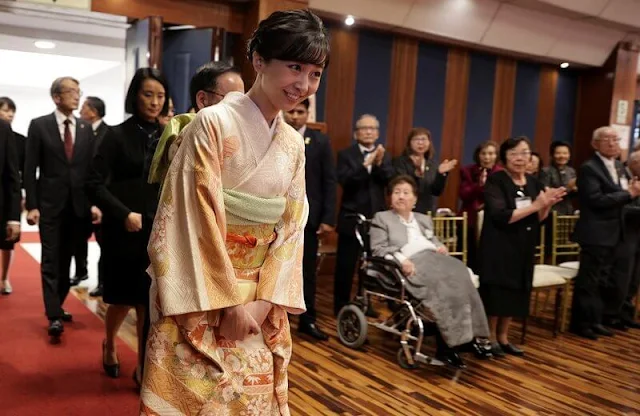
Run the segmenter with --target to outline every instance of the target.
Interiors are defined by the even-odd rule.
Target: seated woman
[[[380,256],[391,255],[401,266],[406,278],[406,287],[410,294],[420,300],[433,316],[439,330],[436,357],[456,367],[464,367],[463,362],[455,351],[459,346],[471,347],[479,358],[486,358],[492,355],[489,347],[484,343],[479,343],[476,338],[488,338],[490,333],[488,324],[482,301],[470,278],[470,273],[465,264],[458,259],[448,256],[446,247],[434,236],[432,220],[427,215],[411,212],[417,200],[416,182],[409,175],[400,175],[388,183],[391,196],[391,210],[377,213],[373,218],[370,234],[370,239],[373,255]]]

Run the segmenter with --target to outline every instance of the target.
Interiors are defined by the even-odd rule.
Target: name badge
[[[532,199],[529,197],[521,197],[515,199],[516,207],[516,209],[525,208],[531,206],[532,202]]]
[[[629,187],[629,183],[627,178],[623,177],[621,177],[620,180],[620,185],[623,190],[628,191]]]

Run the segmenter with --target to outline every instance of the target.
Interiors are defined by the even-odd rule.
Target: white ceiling
[[[628,40],[640,42],[640,0],[392,0],[310,0],[310,7],[324,14],[334,17],[353,15],[358,20],[391,30],[409,31],[430,37],[460,42],[492,50],[499,50],[521,54],[554,62],[567,61],[571,63],[590,66],[599,66],[603,64],[619,41]]]

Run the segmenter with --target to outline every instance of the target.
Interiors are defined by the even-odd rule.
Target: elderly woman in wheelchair
[[[390,182],[391,210],[377,213],[372,220],[370,232],[370,244],[373,255],[393,261],[399,265],[405,277],[405,288],[419,302],[419,306],[433,318],[438,330],[436,334],[437,347],[436,358],[456,367],[465,367],[457,352],[462,350],[474,351],[478,358],[487,358],[491,356],[491,349],[486,340],[490,333],[485,311],[479,295],[471,280],[470,271],[462,261],[447,255],[447,248],[434,236],[432,219],[425,214],[411,212],[416,202],[416,184],[410,176],[400,175]]]

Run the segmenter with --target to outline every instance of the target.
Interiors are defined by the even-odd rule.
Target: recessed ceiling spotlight
[[[564,69],[569,67],[570,64],[568,62],[564,62],[560,64],[560,67]]]
[[[40,40],[36,41],[35,40],[34,44],[37,48],[42,49],[52,49],[56,47],[55,43],[50,41]]]
[[[352,26],[355,22],[355,20],[353,16],[352,15],[348,15],[345,20],[345,24],[348,26]]]

